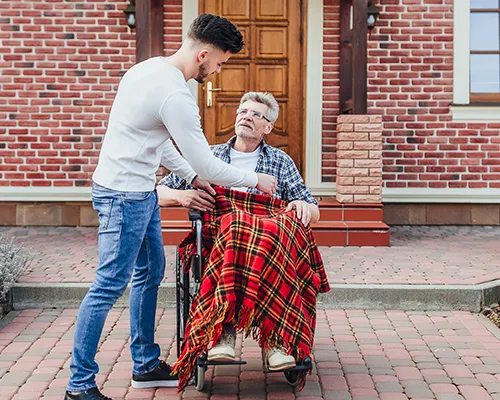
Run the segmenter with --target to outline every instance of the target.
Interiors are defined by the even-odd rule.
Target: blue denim
[[[164,276],[165,260],[162,240],[160,215],[156,191],[144,192],[123,192],[108,189],[94,183],[92,189],[93,206],[99,217],[98,244],[98,266],[95,279],[80,306],[77,319],[71,367],[71,376],[67,389],[71,391],[84,391],[96,386],[95,378],[98,368],[95,358],[99,341],[108,312],[123,293],[131,279],[130,303],[131,354],[133,361],[133,374],[142,374],[153,370],[159,363],[160,347],[154,343],[155,322],[158,288]]]

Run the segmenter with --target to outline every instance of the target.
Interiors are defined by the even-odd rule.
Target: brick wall
[[[91,175],[96,164],[111,105],[122,74],[135,63],[135,34],[126,26],[123,11],[129,1],[106,0],[66,1],[47,1],[0,1],[0,85],[0,186],[86,186],[90,184]],[[165,21],[164,38],[166,53],[170,55],[181,42],[182,0],[174,0],[165,5]]]
[[[121,74],[135,62],[135,36],[125,24],[123,12],[127,2],[114,0],[50,1],[20,0],[0,1],[0,186],[87,186],[96,162],[109,111]],[[452,101],[453,57],[452,0],[376,0],[381,13],[379,21],[369,37],[369,113],[383,115],[384,153],[384,178],[386,187],[476,188],[500,188],[500,123],[456,123],[451,121],[449,105]],[[322,181],[335,181],[336,118],[338,114],[339,0],[324,0],[323,142]],[[181,43],[182,0],[169,0],[165,5],[165,27],[164,32],[165,54],[171,54]]]
[[[170,0],[165,2],[164,11],[164,19],[165,23],[164,36],[164,43],[165,55],[170,55],[176,51],[180,46],[182,42],[182,0]]]
[[[380,19],[369,37],[368,107],[369,113],[383,116],[384,149],[383,154],[385,187],[396,188],[500,188],[500,123],[453,123],[449,107],[453,97],[453,0],[377,0],[376,4],[380,12]],[[323,180],[331,180],[334,172],[329,160],[334,158],[334,119],[338,111],[337,93],[329,85],[334,84],[337,78],[338,49],[336,45],[338,26],[329,21],[338,14],[338,0],[325,0],[324,79],[324,133]]]
[[[341,203],[373,203],[378,204],[382,202],[382,162],[381,158],[382,140],[382,121],[380,115],[339,115],[337,129],[337,162],[336,199]]]

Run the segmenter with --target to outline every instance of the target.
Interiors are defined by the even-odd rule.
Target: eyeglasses
[[[254,119],[261,120],[263,119],[267,121],[267,122],[271,122],[264,114],[254,110],[250,109],[238,109],[237,108],[236,113],[239,116],[243,116],[247,114],[248,113],[250,113],[250,116]]]

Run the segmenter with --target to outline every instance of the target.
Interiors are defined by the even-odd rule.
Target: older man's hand
[[[310,206],[311,205],[306,202],[301,200],[295,200],[291,202],[287,205],[286,211],[296,210],[295,211],[296,215],[298,219],[300,219],[302,223],[306,226],[310,223],[312,216]]]

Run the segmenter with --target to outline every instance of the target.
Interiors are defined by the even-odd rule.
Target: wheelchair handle
[[[189,215],[189,220],[194,222],[194,221],[203,219],[202,218],[202,214],[201,211],[192,209],[190,209],[188,213]]]

